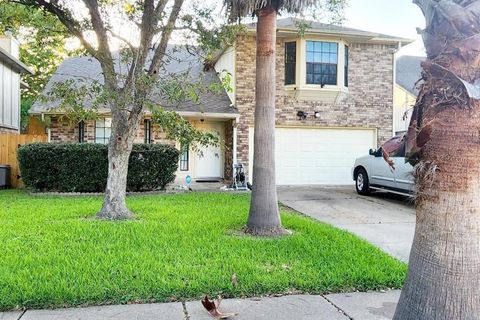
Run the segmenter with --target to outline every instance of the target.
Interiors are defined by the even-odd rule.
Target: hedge
[[[108,168],[107,145],[84,143],[35,143],[22,146],[18,149],[18,157],[22,180],[27,188],[37,191],[76,192],[104,192],[106,184]],[[166,185],[174,181],[179,159],[179,151],[172,146],[157,144],[134,144],[130,158],[127,180],[127,191],[145,191],[165,189]]]

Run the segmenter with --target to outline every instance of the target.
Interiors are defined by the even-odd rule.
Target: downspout
[[[233,122],[233,148],[232,152],[233,156],[232,173],[232,176],[233,180],[231,181],[235,181],[235,170],[233,169],[233,165],[237,164],[237,133],[238,117],[236,117]]]
[[[51,131],[49,127],[45,128],[47,129],[47,142],[51,142]],[[45,115],[43,112],[41,115],[41,119],[44,124],[45,121]]]
[[[396,55],[402,47],[402,42],[400,41],[399,40],[397,48],[393,52],[393,66],[392,71],[393,69],[393,74],[392,99],[392,136],[395,136],[396,131],[395,130],[396,119],[395,118],[395,96],[396,76]]]

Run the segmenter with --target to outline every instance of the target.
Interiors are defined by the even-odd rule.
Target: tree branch
[[[104,23],[100,14],[97,0],[83,0],[89,11],[93,28],[97,37],[98,41],[98,46],[97,55],[95,56],[99,61],[102,67],[106,84],[112,92],[117,90],[117,81],[112,54],[109,46],[107,32]]]
[[[67,29],[70,33],[77,37],[90,55],[95,56],[97,55],[97,51],[85,38],[81,30],[80,23],[74,19],[68,10],[55,5],[56,1],[54,2],[47,2],[44,0],[34,0],[32,1],[15,1],[13,2],[28,6],[38,6],[49,12],[57,17],[60,21]]]
[[[158,74],[158,70],[161,62],[165,54],[167,48],[168,42],[174,29],[176,21],[180,13],[181,8],[183,4],[184,0],[175,0],[174,4],[167,23],[162,33],[161,39],[159,44],[155,51],[151,64],[148,71],[149,74],[152,75]]]

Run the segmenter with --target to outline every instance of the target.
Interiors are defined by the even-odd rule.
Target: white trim
[[[191,117],[207,119],[235,119],[238,121],[240,114],[236,113],[215,113],[205,112],[183,111],[177,111],[178,114],[183,117]],[[37,112],[39,113],[33,112],[29,114],[38,114],[43,117],[46,115],[56,115],[65,114],[62,112],[49,111],[45,112]],[[108,111],[101,110],[97,113],[101,116],[108,116],[112,112]],[[146,110],[145,115],[151,115],[151,113]]]
[[[232,152],[233,158],[232,165],[238,164],[237,163],[237,129],[238,119],[236,119],[233,123],[233,148]],[[235,173],[232,167],[233,182],[234,180],[235,182]]]
[[[176,112],[181,116],[184,117],[195,117],[207,119],[236,119],[238,120],[240,116],[239,114],[234,114],[218,113],[214,113],[206,112],[208,113],[199,112],[181,111]]]

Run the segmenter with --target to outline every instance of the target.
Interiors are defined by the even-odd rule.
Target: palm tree
[[[299,13],[306,7],[313,5],[318,1],[310,0],[244,0],[225,0],[225,5],[229,14],[229,18],[233,21],[252,14],[256,15],[258,19],[256,37],[256,77],[255,96],[256,100],[254,119],[254,148],[253,175],[254,181],[247,227],[247,232],[255,235],[268,236],[280,235],[287,232],[282,226],[278,206],[275,173],[275,97],[276,89],[275,85],[276,29],[277,11],[282,10],[293,13]]]
[[[415,165],[417,191],[416,208],[417,220],[414,240],[411,251],[407,277],[394,318],[399,320],[434,319],[480,319],[480,97],[479,89],[480,69],[480,0],[414,0],[426,17],[426,28],[422,33],[428,57],[422,65],[423,69],[422,76],[423,81],[407,136],[408,161]]]

